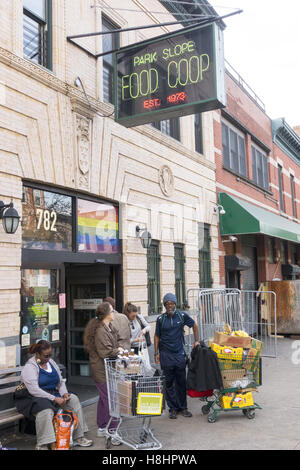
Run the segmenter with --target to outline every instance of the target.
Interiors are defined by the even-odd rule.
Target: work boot
[[[191,417],[193,416],[191,412],[188,411],[188,409],[184,409],[183,411],[182,409],[182,415],[185,417]]]

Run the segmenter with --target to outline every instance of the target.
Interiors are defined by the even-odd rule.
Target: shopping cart
[[[257,391],[257,387],[261,385],[261,359],[259,355],[249,357],[249,353],[244,353],[242,357],[238,357],[234,359],[225,357],[229,355],[223,354],[218,355],[218,361],[223,381],[223,389],[219,391],[214,392],[212,399],[205,399],[206,403],[202,408],[202,413],[208,416],[208,423],[215,423],[217,416],[220,412],[237,411],[242,411],[245,416],[249,419],[255,418],[255,409],[263,409],[258,404],[254,402],[253,393]]]
[[[160,416],[164,408],[164,378],[161,376],[146,376],[142,361],[137,365],[136,369],[129,373],[129,369],[119,369],[118,360],[105,359],[105,368],[108,392],[109,408],[111,418],[106,429],[106,448],[110,448],[112,437],[117,439],[122,443],[135,450],[157,450],[161,449],[162,445],[155,437],[151,429],[151,420],[153,416]],[[117,421],[117,426],[115,430],[110,429],[111,424]]]

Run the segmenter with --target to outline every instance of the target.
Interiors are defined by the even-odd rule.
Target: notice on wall
[[[29,346],[30,344],[30,334],[23,334],[21,337],[21,345],[22,347]]]
[[[49,305],[48,318],[48,323],[49,325],[54,324],[58,324],[59,322],[59,310],[58,305]]]
[[[59,341],[60,338],[59,329],[56,329],[52,331],[52,342],[57,341]]]
[[[61,309],[65,309],[66,307],[66,295],[65,293],[61,293],[60,295],[59,293],[59,308]]]

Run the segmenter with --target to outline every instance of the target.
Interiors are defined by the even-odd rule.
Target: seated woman
[[[29,419],[35,417],[37,441],[36,450],[47,450],[54,447],[56,441],[55,434],[52,422],[53,417],[59,409],[67,409],[73,411],[77,415],[79,422],[78,428],[74,431],[73,440],[73,446],[89,447],[94,443],[83,436],[88,430],[79,400],[77,396],[73,394],[69,394],[63,380],[58,366],[51,358],[52,346],[48,341],[41,340],[37,343],[30,346],[28,350],[29,354],[35,354],[27,362],[24,367],[21,374],[21,381],[25,384],[27,391],[24,397],[20,398],[15,397],[15,405],[19,412]]]

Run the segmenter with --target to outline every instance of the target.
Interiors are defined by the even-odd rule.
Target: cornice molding
[[[99,101],[88,95],[89,102],[88,104],[84,94],[80,89],[65,82],[56,77],[51,71],[28,60],[18,56],[0,46],[0,63],[3,63],[11,67],[15,70],[26,75],[32,79],[37,81],[50,88],[69,97],[70,99],[73,111],[83,115],[88,118],[92,119],[94,114],[98,113],[113,120],[113,116],[108,116],[113,113],[113,105]],[[135,131],[140,133],[173,150],[180,153],[184,156],[206,167],[211,170],[215,171],[216,165],[199,154],[192,151],[174,139],[165,135],[149,125],[144,125],[135,128]]]

